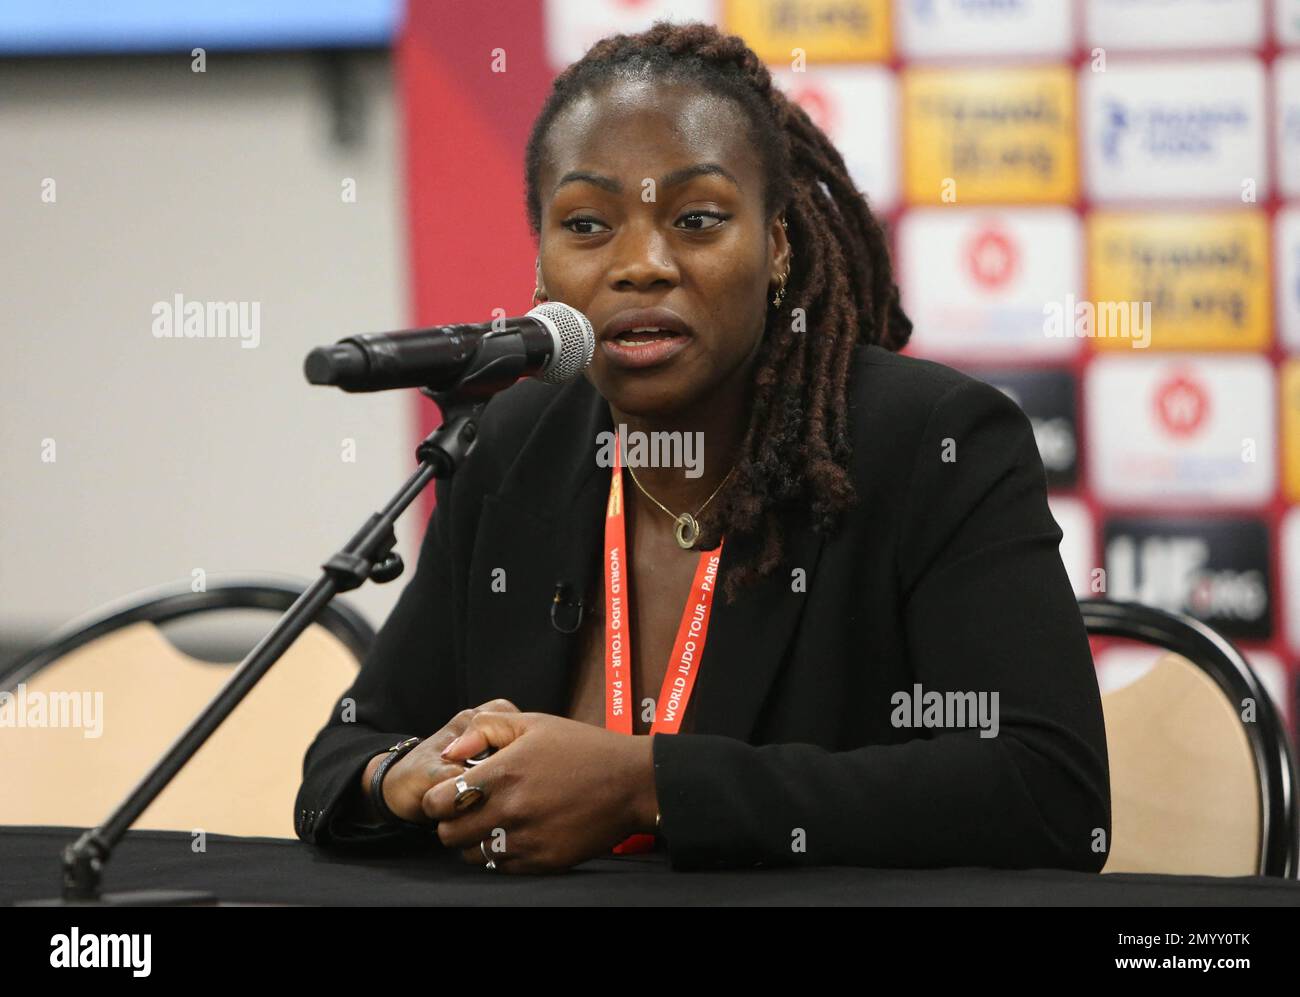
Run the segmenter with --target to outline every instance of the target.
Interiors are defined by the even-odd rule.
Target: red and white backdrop
[[[1201,617],[1235,641],[1253,663],[1284,715],[1294,725],[1300,660],[1300,0],[441,0],[411,0],[398,54],[405,113],[414,322],[475,321],[526,311],[532,299],[534,250],[524,217],[522,158],[528,129],[555,74],[607,33],[641,30],[658,18],[708,21],[743,37],[835,142],[875,211],[889,222],[904,302],[917,326],[909,353],[945,362],[995,383],[1021,403],[1034,425],[1063,539],[1062,556],[1079,594],[1140,601]],[[1150,660],[1130,647],[1097,645],[1097,664],[1104,689],[1132,679]],[[433,428],[437,412],[422,401],[419,432]]]

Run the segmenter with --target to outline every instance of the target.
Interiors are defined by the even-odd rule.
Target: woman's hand
[[[445,747],[465,732],[474,717],[484,711],[490,711],[495,715],[518,714],[517,706],[505,699],[495,699],[475,708],[462,710],[437,732],[422,741],[394,764],[385,775],[382,787],[385,803],[395,816],[417,823],[429,823],[421,804],[426,793],[434,786],[465,771],[464,765],[442,759],[441,753]]]
[[[448,848],[460,848],[467,862],[486,864],[480,842],[499,870],[511,872],[545,872],[563,870],[605,852],[634,832],[653,832],[657,809],[650,736],[630,736],[550,714],[483,711],[474,716],[446,757],[456,763],[494,746],[498,751],[465,774],[466,783],[482,787],[486,798],[461,813],[453,803],[457,793],[454,776],[428,790],[422,803],[425,816],[439,821],[438,836]]]

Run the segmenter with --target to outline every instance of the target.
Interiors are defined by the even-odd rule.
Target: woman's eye
[[[698,219],[711,218],[715,220],[715,224],[692,226],[692,230],[698,231],[711,228],[716,227],[732,216],[710,211],[696,211],[685,214],[678,220],[691,219]]]
[[[579,217],[577,218],[569,219],[561,223],[562,227],[573,231],[577,234],[596,234],[588,230],[577,230],[572,226],[581,225],[604,225],[596,219]]]
[[[685,226],[688,230],[700,231],[716,227],[731,217],[730,215],[709,211],[695,211],[683,215],[677,221],[694,220],[700,220],[692,224]],[[578,226],[599,226],[608,230],[608,226],[596,219],[587,217],[579,217],[566,220],[561,223],[562,227],[581,235],[598,234],[595,230],[588,228],[578,228]],[[713,219],[713,224],[702,223],[706,219]]]

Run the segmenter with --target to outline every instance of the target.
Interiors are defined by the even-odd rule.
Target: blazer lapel
[[[718,734],[750,742],[766,697],[788,653],[807,598],[805,592],[793,590],[792,568],[802,568],[805,573],[805,590],[811,586],[824,541],[802,519],[785,527],[784,563],[762,580],[740,591],[734,604],[727,605],[721,586],[729,571],[759,548],[759,538],[740,536],[725,540],[719,570],[719,589],[714,595],[706,643],[691,707],[694,733]]]
[[[484,498],[468,583],[465,685],[471,706],[502,696],[522,709],[563,715],[569,706],[570,660],[577,637],[556,627],[570,625],[563,613],[553,614],[558,586],[567,585],[574,603],[583,596],[598,566],[608,475],[595,463],[599,432],[612,427],[607,404],[584,377],[565,386],[540,419],[529,446],[525,446],[497,493]]]
[[[558,585],[568,584],[574,602],[592,589],[600,599],[603,586],[591,587],[599,573],[609,472],[595,463],[599,433],[613,428],[606,401],[584,377],[568,385],[546,411],[497,494],[484,497],[468,584],[465,686],[471,706],[502,696],[522,709],[563,715],[569,706],[570,664],[578,636],[558,630],[552,614]],[[721,586],[730,569],[757,550],[759,538],[736,536],[725,541],[704,654],[691,705],[692,732],[750,739],[764,702],[786,656],[807,596],[793,590],[791,568],[803,568],[807,587],[811,586],[823,541],[802,519],[786,525],[784,563],[765,579],[739,593],[735,605],[727,605]]]

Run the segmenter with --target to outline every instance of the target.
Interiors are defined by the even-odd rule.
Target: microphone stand
[[[156,890],[101,894],[101,877],[113,850],[129,828],[337,593],[358,588],[368,578],[382,584],[397,578],[405,568],[401,557],[395,550],[394,524],[399,516],[433,479],[450,477],[471,452],[477,439],[477,421],[491,394],[513,382],[513,376],[503,377],[500,365],[477,385],[464,382],[448,391],[419,390],[439,404],[444,422],[416,447],[419,466],[380,513],[373,513],[342,549],[325,561],[322,574],[286,611],[269,633],[249,652],[232,677],[147,774],[99,827],[88,830],[62,852],[63,885],[61,898],[32,901],[21,905],[177,905],[216,904],[215,895],[201,891]]]

